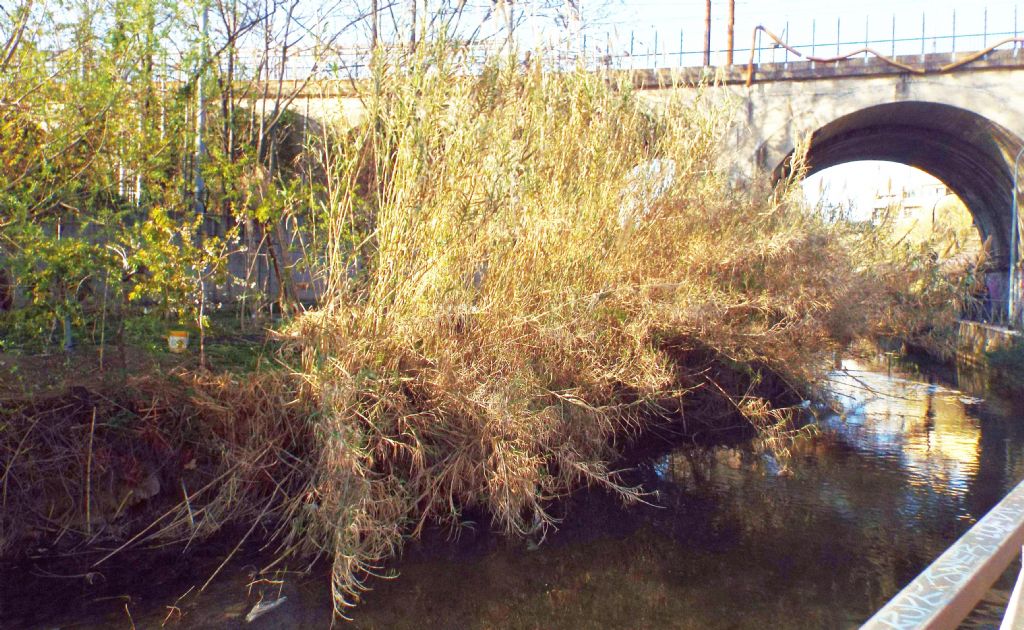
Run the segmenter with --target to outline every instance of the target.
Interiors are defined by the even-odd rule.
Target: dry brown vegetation
[[[551,502],[580,486],[597,484],[632,500],[639,498],[608,469],[621,442],[656,421],[717,423],[741,413],[766,430],[779,430],[791,416],[767,399],[797,400],[833,354],[853,341],[949,316],[955,287],[938,281],[926,259],[893,254],[875,234],[826,220],[801,204],[790,187],[736,190],[715,169],[717,140],[730,114],[701,100],[671,100],[655,111],[608,77],[582,72],[555,73],[498,58],[472,73],[453,46],[438,42],[402,59],[382,59],[365,124],[352,131],[326,131],[313,145],[327,184],[318,200],[332,219],[327,274],[332,298],[327,307],[300,317],[281,332],[287,369],[240,376],[181,375],[159,384],[143,379],[115,400],[82,393],[83,402],[27,400],[4,407],[0,444],[4,488],[0,549],[9,552],[26,537],[139,542],[195,540],[231,521],[264,526],[284,558],[330,557],[337,611],[357,602],[362,580],[428,523],[459,527],[468,510],[490,514],[493,527],[510,534],[540,533],[553,524]],[[166,510],[158,520],[127,517],[151,472],[161,492],[147,502]],[[165,464],[131,477],[122,459]]]
[[[3,464],[0,479],[0,556],[11,557],[27,550],[26,543],[55,551],[88,548],[112,550],[141,543],[200,540],[230,520],[245,522],[255,520],[276,488],[296,487],[297,461],[292,453],[302,453],[308,443],[304,412],[297,407],[296,390],[280,373],[266,373],[253,377],[182,373],[134,378],[120,387],[73,387],[64,393],[4,400],[0,413],[0,457]]]
[[[336,235],[366,234],[357,247],[337,251],[329,269],[335,299],[326,309],[300,319],[290,330],[303,353],[305,378],[319,403],[320,462],[310,491],[320,535],[335,559],[334,581],[339,604],[353,601],[361,562],[379,563],[399,545],[401,533],[438,521],[457,527],[466,508],[485,507],[494,527],[512,534],[532,532],[552,524],[546,508],[553,499],[583,484],[597,484],[636,499],[607,468],[618,439],[663,416],[677,417],[710,396],[767,428],[787,422],[758,392],[794,393],[814,379],[832,352],[861,337],[901,329],[909,319],[949,308],[953,287],[933,282],[928,262],[887,251],[877,237],[811,213],[785,185],[778,192],[733,190],[715,169],[717,142],[731,112],[679,96],[654,112],[629,89],[594,73],[552,73],[496,59],[476,76],[460,65],[458,53],[440,43],[398,63],[406,72],[383,72],[362,133],[340,139],[325,135],[319,148],[334,193],[328,202]]]

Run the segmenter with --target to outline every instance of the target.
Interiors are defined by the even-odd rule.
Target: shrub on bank
[[[315,422],[319,460],[304,499],[312,548],[333,554],[337,605],[355,603],[361,575],[394,552],[404,535],[432,522],[458,527],[467,509],[484,509],[497,529],[514,535],[543,531],[554,522],[547,509],[553,500],[582,485],[595,484],[636,500],[608,467],[619,440],[658,418],[698,412],[706,419],[741,413],[768,432],[779,432],[790,416],[761,397],[766,381],[795,399],[838,349],[858,338],[913,326],[926,308],[934,315],[952,307],[953,286],[929,284],[932,272],[924,256],[895,256],[871,235],[825,219],[802,204],[793,187],[734,189],[716,169],[718,141],[731,115],[692,90],[673,94],[655,108],[613,77],[585,72],[555,72],[497,57],[473,73],[457,48],[441,41],[400,59],[381,58],[365,125],[354,134],[322,136],[318,149],[334,197],[327,199],[331,230],[355,246],[334,251],[329,267],[330,305],[300,318],[289,331],[303,356],[304,375],[321,411]],[[656,181],[637,181],[638,174],[654,173]]]
[[[77,516],[91,501],[91,467],[98,444],[152,458],[151,449],[191,453],[176,470],[160,468],[159,499],[170,505],[151,526],[118,531],[102,522],[104,535],[127,540],[191,540],[234,520],[264,525],[283,556],[330,556],[338,612],[357,601],[362,580],[428,523],[459,527],[468,511],[488,513],[495,528],[510,534],[542,533],[555,522],[549,508],[556,498],[593,483],[634,501],[638,492],[621,484],[610,466],[622,442],[652,422],[681,420],[719,426],[741,414],[772,436],[785,431],[792,410],[767,400],[797,400],[835,352],[853,340],[915,326],[925,309],[953,309],[949,286],[929,283],[930,266],[911,254],[895,256],[876,237],[810,211],[791,187],[735,189],[716,168],[718,140],[731,115],[692,91],[672,95],[655,107],[612,77],[580,71],[554,72],[499,56],[478,69],[443,39],[398,57],[379,57],[365,123],[353,131],[324,130],[310,150],[320,158],[324,187],[311,197],[326,218],[328,299],[322,309],[299,316],[281,335],[294,373],[186,377],[187,390],[144,389],[138,396],[166,402],[129,407],[131,421],[118,428],[84,409],[64,423],[86,442],[36,430],[42,417],[29,406],[7,416],[0,437],[11,487],[24,494],[55,476],[67,478],[72,502],[59,530],[93,538],[92,517]],[[44,463],[72,456],[82,467],[34,469],[26,454],[53,446]],[[26,530],[11,516],[1,533],[7,545]],[[30,501],[3,514],[39,511],[39,506]],[[119,467],[104,470],[116,490]]]

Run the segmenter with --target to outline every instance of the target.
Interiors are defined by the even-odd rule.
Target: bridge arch
[[[993,259],[997,266],[1008,269],[1014,158],[1024,143],[1016,134],[988,118],[970,110],[942,103],[926,101],[899,101],[869,106],[841,116],[812,132],[806,158],[808,175],[844,163],[863,160],[877,160],[901,163],[915,167],[936,177],[960,197],[971,212],[982,239],[991,238]],[[788,174],[793,154],[791,146],[788,154],[772,169],[777,179]]]

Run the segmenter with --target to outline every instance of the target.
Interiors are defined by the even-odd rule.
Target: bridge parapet
[[[757,84],[785,81],[812,81],[833,79],[879,77],[909,75],[907,71],[879,57],[845,59],[832,62],[800,61],[754,64],[753,79]],[[639,89],[661,89],[673,86],[694,86],[702,84],[745,85],[748,81],[748,66],[735,65],[731,67],[693,67],[619,71],[631,74],[634,86]],[[964,66],[946,72],[978,72],[1019,68],[1024,68],[1024,55],[1018,47],[1005,50],[993,50]],[[921,73],[913,76],[942,74],[945,67],[966,59],[977,53],[930,53],[925,55],[906,55],[892,58],[899,64],[919,68]]]
[[[847,59],[828,63],[812,61],[795,61],[755,64],[753,68],[754,83],[798,82],[879,77],[940,75],[949,73],[980,72],[1014,69],[1024,69],[1024,52],[1019,48],[1005,50],[995,50],[953,71],[943,71],[944,67],[965,59],[977,53],[931,53],[924,55],[906,55],[893,58],[898,63],[919,68],[922,73],[914,75],[877,57]],[[617,80],[624,80],[640,90],[658,90],[676,87],[693,87],[704,85],[737,86],[748,83],[748,67],[743,64],[730,67],[694,67],[647,69],[599,69],[595,72],[606,72]],[[269,81],[259,92],[266,99],[282,98],[309,99],[355,98],[371,89],[372,85],[368,79],[334,78],[323,76],[319,78],[289,79]]]

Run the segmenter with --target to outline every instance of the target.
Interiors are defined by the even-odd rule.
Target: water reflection
[[[841,411],[818,410],[819,435],[794,444],[789,476],[772,457],[747,444],[706,448],[687,446],[664,448],[635,464],[629,479],[651,491],[651,505],[626,506],[601,491],[580,492],[560,507],[564,519],[561,529],[538,547],[535,541],[512,541],[490,534],[484,521],[454,542],[438,532],[411,546],[391,569],[402,574],[398,580],[378,580],[353,614],[356,628],[856,628],[1024,477],[1024,437],[1012,414],[1021,412],[1019,403],[976,388],[957,389],[950,381],[848,361],[830,377],[829,389]],[[286,603],[248,626],[241,621],[256,594],[248,594],[243,576],[219,581],[208,594],[182,607],[181,627],[324,628],[329,621],[329,595],[325,569],[306,578],[287,577],[275,593],[288,596]],[[165,607],[192,584],[181,582],[177,591],[153,594],[131,611],[137,627],[157,626],[167,613]],[[91,607],[76,627],[125,625],[123,605]],[[970,622],[981,627],[998,618],[1012,574]],[[224,575],[244,576],[244,556]]]
[[[932,378],[847,360],[830,378],[829,389],[840,412],[817,411],[820,434],[793,445],[792,476],[783,476],[775,459],[748,444],[713,448],[677,447],[639,464],[634,479],[656,494],[658,507],[620,507],[603,495],[586,493],[571,502],[563,530],[536,554],[476,537],[482,549],[451,548],[442,559],[430,545],[416,549],[402,564],[403,578],[375,590],[356,614],[359,628],[414,627],[413,618],[441,627],[510,627],[837,628],[858,626],[983,514],[1021,477],[1022,435],[1006,412],[1014,405],[966,392]],[[970,622],[982,626],[996,620],[1012,574]],[[431,576],[444,576],[442,589]]]
[[[826,417],[822,423],[826,429],[839,435],[848,443],[876,458],[893,459],[906,471],[911,484],[932,488],[943,493],[959,496],[967,494],[970,480],[978,474],[981,446],[981,429],[979,421],[970,415],[968,406],[976,406],[983,401],[941,384],[928,383],[867,369],[856,361],[843,361],[842,369],[830,375],[829,390],[843,409],[842,413]]]

